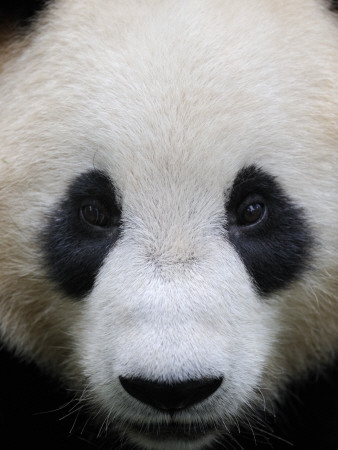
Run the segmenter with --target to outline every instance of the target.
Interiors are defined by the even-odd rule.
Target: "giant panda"
[[[337,2],[320,0],[53,0],[47,1],[2,1],[0,8],[0,248],[1,432],[2,448],[116,449],[175,450],[278,448],[337,448],[338,401],[335,363],[338,345],[337,264],[338,29]]]

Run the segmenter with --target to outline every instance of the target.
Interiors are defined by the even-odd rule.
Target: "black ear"
[[[330,4],[330,8],[333,12],[334,11],[338,12],[338,0],[331,0]]]
[[[34,18],[44,7],[49,0],[0,0],[0,24],[11,22],[19,25],[24,26],[30,23]]]

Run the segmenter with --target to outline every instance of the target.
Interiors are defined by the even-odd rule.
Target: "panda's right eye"
[[[88,201],[81,205],[80,212],[80,217],[83,222],[92,226],[101,228],[105,228],[109,226],[111,222],[111,218],[103,204],[95,200],[91,201]]]
[[[92,170],[77,175],[70,184],[64,196],[51,212],[47,222],[41,233],[41,242],[50,278],[56,282],[67,294],[75,298],[82,298],[90,292],[94,285],[96,277],[105,258],[120,238],[123,227],[121,202],[119,202],[113,182],[105,172],[98,170]]]

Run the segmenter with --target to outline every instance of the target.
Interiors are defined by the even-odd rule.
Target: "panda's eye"
[[[104,228],[114,225],[114,220],[108,212],[104,205],[100,202],[96,200],[90,200],[92,201],[87,201],[82,204],[80,210],[80,216],[83,221],[88,224],[95,227]]]
[[[261,196],[255,196],[249,195],[241,204],[237,210],[238,224],[245,227],[250,227],[258,224],[262,222],[266,218],[267,214],[267,209],[264,200]]]

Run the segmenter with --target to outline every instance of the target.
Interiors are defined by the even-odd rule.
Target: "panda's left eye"
[[[253,195],[249,195],[240,205],[237,211],[237,218],[239,226],[249,227],[257,225],[266,219],[267,213],[267,208],[264,199],[260,196]]]

